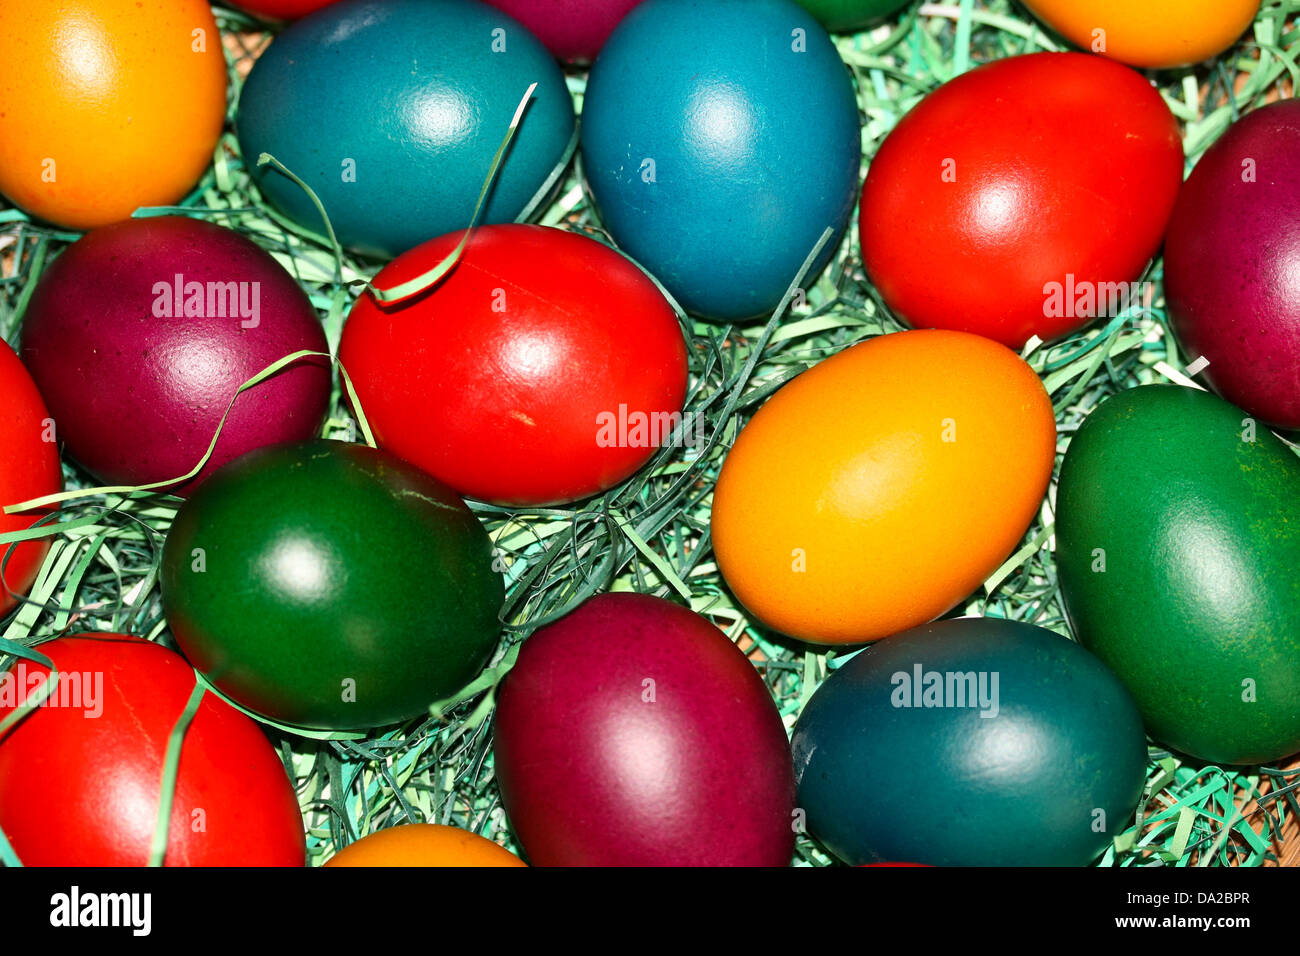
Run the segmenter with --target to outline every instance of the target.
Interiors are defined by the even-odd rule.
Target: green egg
[[[173,635],[190,662],[227,696],[253,712],[283,723],[323,730],[365,730],[418,716],[432,703],[455,694],[480,672],[497,640],[504,584],[493,568],[489,535],[463,501],[431,477],[388,453],[360,445],[318,440],[266,447],[244,455],[219,469],[181,506],[164,546],[161,574],[163,604]]]
[[[829,32],[851,32],[876,24],[907,5],[910,0],[796,0],[816,17]]]
[[[1209,393],[1177,386],[1151,385],[1125,391],[1104,402],[1081,426],[1064,457],[1057,497],[1055,530],[1060,583],[1072,627],[1081,642],[1109,665],[1134,694],[1150,735],[1162,744],[1209,762],[1231,765],[1269,763],[1300,751],[1300,459],[1278,438],[1239,409]]]

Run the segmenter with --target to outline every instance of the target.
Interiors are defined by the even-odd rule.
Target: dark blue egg
[[[620,246],[654,274],[687,310],[708,318],[736,321],[772,312],[826,227],[836,231],[813,267],[818,272],[829,259],[851,215],[859,177],[861,152],[859,114],[850,74],[821,25],[793,0],[648,0],[631,12],[608,40],[592,70],[584,100],[581,155],[588,186],[606,228]]]
[[[1115,675],[1081,646],[1049,630],[1021,623],[985,618],[940,621],[887,638],[855,655],[818,688],[796,723],[793,738],[799,804],[806,812],[808,830],[837,856],[851,864],[903,860],[935,865],[1016,866],[1083,866],[1095,860],[1130,823],[1144,784],[1147,751],[1142,723],[1133,699]]]
[[[317,232],[325,231],[320,215],[303,189],[272,167],[254,168],[260,153],[267,151],[316,191],[343,246],[379,257],[396,255],[430,238],[466,227],[494,155],[528,86],[539,83],[485,209],[484,222],[512,222],[526,209],[564,158],[575,128],[573,104],[560,68],[539,41],[515,19],[474,0],[343,0],[289,26],[261,55],[244,85],[236,118],[243,155],[265,197],[293,221]]]

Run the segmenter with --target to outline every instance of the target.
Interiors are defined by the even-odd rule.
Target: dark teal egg
[[[1033,625],[986,618],[941,621],[886,638],[855,655],[818,688],[796,723],[792,742],[800,802],[810,832],[838,857],[851,864],[904,860],[936,865],[1011,866],[1083,866],[1095,860],[1130,823],[1144,784],[1147,751],[1140,715],[1126,688],[1097,658],[1063,636]]]
[[[296,223],[323,233],[323,219],[302,187],[270,166],[255,168],[260,153],[269,153],[316,191],[342,244],[361,253],[392,257],[430,238],[467,227],[491,162],[529,85],[538,84],[485,209],[484,222],[512,222],[530,205],[564,157],[575,128],[573,104],[563,74],[548,51],[524,26],[500,11],[471,0],[343,0],[289,26],[261,55],[243,87],[236,119],[243,156],[265,197]]]

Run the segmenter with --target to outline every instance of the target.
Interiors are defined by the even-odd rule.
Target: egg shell
[[[909,0],[798,0],[799,4],[807,9],[829,30],[835,32],[854,32],[875,23],[908,5]]]
[[[40,510],[7,515],[2,508],[61,491],[62,475],[56,443],[47,441],[49,414],[28,373],[8,344],[0,340],[0,450],[0,534],[26,530],[43,516]],[[0,619],[16,605],[18,595],[24,595],[32,584],[49,549],[48,538],[0,546]]]
[[[179,478],[199,463],[240,385],[278,360],[300,350],[328,353],[326,338],[312,305],[294,280],[271,256],[239,233],[204,221],[177,216],[129,220],[94,230],[66,249],[42,274],[22,323],[20,354],[47,403],[66,453],[104,483],[133,485]],[[324,419],[330,391],[329,359],[305,358],[238,396],[212,456],[194,481],[168,489],[184,495],[225,462],[254,447],[312,437]],[[201,283],[203,295],[191,299],[191,283]],[[177,307],[176,276],[182,276],[181,306]]]
[[[1206,392],[1175,386],[1142,386],[1107,399],[1085,421],[1072,440],[1063,463],[1057,496],[1056,555],[1061,588],[1075,636],[1112,668],[1134,693],[1153,739],[1203,760],[1226,764],[1253,764],[1278,760],[1300,750],[1300,536],[1300,463],[1293,452],[1264,428],[1256,428],[1239,409]]]
[[[758,620],[789,635],[818,643],[859,643],[887,636],[942,616],[978,587],[1014,550],[1038,510],[1053,469],[1056,431],[1052,405],[1039,378],[1015,353],[982,337],[945,330],[893,333],[856,345],[814,366],[778,391],[742,430],[726,458],[715,489],[711,529],[717,563],[731,591]]]
[[[489,4],[507,13],[529,28],[556,56],[562,59],[588,61],[595,58],[605,41],[620,20],[642,0],[485,0]]]
[[[1188,361],[1203,357],[1210,362],[1202,377],[1225,398],[1268,424],[1287,429],[1300,429],[1300,226],[1300,101],[1287,100],[1259,108],[1237,121],[1202,157],[1181,192],[1167,231],[1165,258],[1165,287],[1174,329]]]
[[[575,127],[573,103],[558,64],[525,27],[497,10],[471,0],[345,0],[286,28],[259,58],[242,89],[237,121],[241,150],[250,168],[266,151],[315,190],[341,243],[359,253],[391,258],[425,240],[468,226],[494,156],[529,85],[538,84],[484,209],[482,222],[513,222],[545,187],[552,172],[563,162]],[[270,202],[296,222],[323,234],[324,223],[306,191],[269,165],[253,171],[254,180]]]
[[[1183,155],[1177,121],[1148,80],[1137,72],[1105,58],[1075,53],[1040,53],[997,60],[954,78],[923,98],[889,133],[872,162],[862,191],[860,235],[866,272],[893,313],[911,327],[955,329],[983,334],[1018,350],[1033,336],[1052,341],[1143,298],[1143,289],[1131,290],[1159,246],[1183,176]]]
[[[217,472],[179,509],[164,546],[160,579],[164,611],[181,651],[218,689],[248,709],[280,722],[313,729],[357,730],[395,723],[421,714],[431,704],[460,690],[483,666],[497,639],[504,586],[492,566],[492,548],[486,531],[460,499],[431,477],[386,453],[366,446],[318,440],[273,446],[248,453]]]
[[[36,4],[5,0],[0,3],[0,59],[6,74],[0,85],[0,193],[31,214],[64,227],[85,230],[126,218],[138,207],[173,205],[188,193],[209,165],[225,120],[227,76],[220,35],[207,0],[69,0]]]
[[[337,0],[232,0],[232,5],[246,11],[271,20],[295,20],[339,1]]]
[[[1234,44],[1251,24],[1260,8],[1260,0],[1144,0],[1140,4],[1129,0],[1025,0],[1025,6],[1046,23],[1078,46],[1141,68],[1168,68],[1195,64],[1219,54]]]
[[[828,36],[810,15],[791,0],[648,0],[628,15],[611,36],[591,72],[585,95],[581,140],[584,173],[604,226],[621,248],[651,271],[686,309],[709,319],[740,320],[773,312],[825,229],[834,231],[803,282],[808,285],[832,255],[851,214],[861,155],[858,109],[851,77]]]
[[[521,867],[526,865],[516,856],[497,844],[479,835],[450,826],[431,824],[405,824],[374,832],[346,846],[325,863],[324,867]]]
[[[916,628],[868,648],[848,660],[818,688],[798,718],[792,739],[800,805],[806,812],[809,831],[840,858],[851,864],[904,860],[944,866],[1082,866],[1094,861],[1128,825],[1144,785],[1147,750],[1141,720],[1132,698],[1116,676],[1087,651],[1057,633],[1019,622],[975,618],[948,620]]]
[[[455,268],[432,292],[396,305],[381,306],[367,293],[354,306],[343,333],[339,352],[379,445],[419,466],[463,495],[502,505],[535,507],[577,500],[613,487],[640,468],[669,436],[674,415],[679,419],[687,384],[687,350],[675,312],[651,280],[618,252],[583,236],[538,226],[506,224],[478,228]],[[429,271],[455,249],[463,232],[427,242],[396,259],[374,279],[379,288],[392,288]],[[625,435],[618,434],[618,419],[628,422]],[[652,436],[648,422],[664,422]]]
[[[663,598],[618,592],[594,597],[570,614],[527,637],[514,666],[498,690],[493,764],[511,825],[532,865],[788,865],[793,848],[794,785],[786,731],[767,687],[745,655],[709,621]]]
[[[60,676],[46,701],[0,737],[0,826],[25,866],[145,866],[148,862],[157,819],[164,760],[173,728],[185,710],[197,678],[181,655],[140,638],[106,632],[63,637],[36,648],[54,662]],[[210,693],[203,698],[185,734],[179,760],[164,863],[170,866],[302,866],[305,854],[303,823],[295,793],[279,756],[256,723]],[[0,722],[48,680],[49,668],[30,661],[21,661],[0,679]]]

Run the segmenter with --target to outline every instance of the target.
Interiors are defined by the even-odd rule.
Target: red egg
[[[84,634],[44,643],[37,649],[53,661],[60,676],[47,700],[0,737],[0,825],[20,860],[28,866],[143,866],[149,861],[168,739],[195,686],[195,673],[180,655],[143,639],[116,634]],[[302,866],[305,853],[303,825],[294,791],[280,758],[256,723],[209,693],[188,726],[181,751],[164,864],[180,866]],[[49,669],[29,661],[19,661],[9,673],[0,674],[0,721],[47,682]]]
[[[998,60],[956,77],[927,96],[896,125],[872,161],[862,193],[860,228],[863,258],[869,277],[897,318],[916,328],[940,328],[979,333],[1018,350],[1032,335],[1050,341],[1142,301],[1143,290],[1133,287],[1158,248],[1182,179],[1183,155],[1176,120],[1149,81],[1138,72],[1103,57],[1074,53],[1040,53]]]
[[[1180,193],[1167,233],[1165,255],[1165,285],[1172,324],[1189,363],[1203,356],[1209,363],[1203,376],[1223,397],[1272,426],[1300,430],[1300,100],[1289,99],[1259,108],[1237,121],[1202,157]]]
[[[344,329],[339,354],[380,446],[413,463],[465,496],[508,506],[538,506],[574,501],[609,489],[639,469],[678,424],[687,382],[687,349],[673,309],[651,280],[619,253],[589,238],[551,228],[509,224],[476,229],[462,259],[435,289],[402,303],[381,307],[369,293],[356,302]],[[433,239],[399,257],[374,279],[379,288],[392,288],[431,269],[455,248],[463,233]]]
[[[129,220],[91,231],[63,252],[41,276],[22,324],[20,354],[47,403],[67,454],[104,483],[133,485],[179,478],[199,462],[239,386],[280,359],[300,350],[327,353],[327,342],[314,308],[296,282],[270,255],[239,233],[195,218],[167,217]],[[328,357],[302,360],[239,395],[212,456],[195,482],[203,479],[222,464],[255,447],[314,437],[325,415],[331,380]],[[194,482],[168,490],[185,493]]]
[[[27,372],[7,344],[0,340],[0,508],[58,492],[62,485],[62,476],[51,421],[40,395]],[[31,585],[48,550],[48,540],[39,539],[0,547],[0,618],[16,604],[16,595],[25,594]],[[39,520],[40,513],[6,514],[0,509],[0,533],[24,530]]]
[[[678,604],[646,595],[618,593],[593,597],[574,612],[528,637],[498,692],[494,752],[495,771],[510,822],[532,865],[559,865],[788,865],[793,848],[794,792],[792,757],[783,723],[766,685],[746,656],[717,627]]]
[[[593,60],[614,28],[641,0],[484,0],[489,4],[509,14],[527,26],[557,57],[567,60]]]

